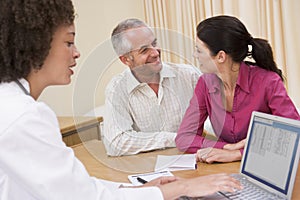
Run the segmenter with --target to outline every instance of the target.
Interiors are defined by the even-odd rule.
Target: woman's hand
[[[157,178],[150,181],[140,186],[128,186],[120,185],[120,188],[133,188],[148,187],[155,186],[159,187],[165,184],[167,184],[181,179],[181,178],[173,176],[164,176]]]
[[[164,184],[159,187],[163,193],[164,199],[168,200],[169,199],[175,199],[181,196],[198,197],[209,195],[214,193],[218,191],[222,191],[233,192],[242,188],[241,184],[237,180],[230,176],[226,174],[212,174],[214,175],[202,176],[189,179],[179,179],[173,182],[166,184]]]
[[[242,156],[240,152],[240,150],[231,150],[223,149],[211,148],[212,147],[208,148],[200,149],[197,151],[196,157],[196,160],[202,162],[208,163],[219,162],[231,162],[241,160]]]
[[[244,139],[236,143],[230,144],[228,144],[224,145],[223,149],[230,150],[238,150],[244,148],[246,140],[247,139]]]
[[[173,176],[164,176],[160,177],[150,181],[143,185],[144,186],[158,186],[158,187],[165,184],[173,182],[180,179],[180,178]]]

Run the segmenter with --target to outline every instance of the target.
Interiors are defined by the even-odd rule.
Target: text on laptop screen
[[[293,158],[297,151],[297,144],[299,140],[300,127],[288,125],[284,123],[256,116],[255,115],[253,122],[250,133],[248,141],[249,142],[247,150],[244,153],[244,162],[242,168],[242,173],[247,175],[258,181],[263,183],[273,188],[282,193],[286,194],[288,191],[289,183],[291,176],[294,160]]]

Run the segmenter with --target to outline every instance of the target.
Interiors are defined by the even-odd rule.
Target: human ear
[[[120,57],[119,55],[119,58],[123,64],[128,65],[126,66],[131,66],[131,62],[132,60],[129,56],[125,55],[121,55]]]
[[[221,63],[225,62],[227,55],[225,51],[221,50],[217,53],[216,57],[218,62]]]

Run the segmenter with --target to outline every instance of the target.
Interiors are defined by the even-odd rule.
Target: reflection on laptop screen
[[[245,157],[241,172],[251,177],[256,180],[265,184],[282,193],[287,194],[292,171],[293,166],[295,161],[294,158],[297,151],[297,145],[299,138],[300,128],[286,123],[255,116],[252,123],[251,132],[249,136],[248,147],[244,155]]]

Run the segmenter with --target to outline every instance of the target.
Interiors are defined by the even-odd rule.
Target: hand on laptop
[[[176,181],[158,186],[161,190],[165,199],[175,199],[181,196],[198,197],[209,195],[219,191],[223,191],[232,192],[242,189],[240,182],[233,178],[233,177],[223,173],[224,174],[215,174],[206,176],[202,176],[189,179],[177,179]]]
[[[197,151],[196,158],[197,161],[208,163],[219,162],[231,162],[241,160],[242,156],[240,150],[233,150],[221,149],[213,148],[209,147],[209,148],[200,149]]]

